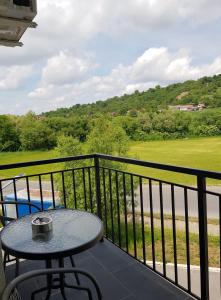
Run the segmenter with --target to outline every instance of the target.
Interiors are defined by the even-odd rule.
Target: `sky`
[[[143,91],[158,85],[165,86],[169,84],[221,73],[221,40],[220,36],[221,22],[221,0],[215,0],[100,0],[38,0],[38,13],[35,20],[38,24],[37,29],[29,29],[22,38],[23,47],[11,48],[0,46],[0,114],[23,114],[31,110],[38,113],[55,109],[61,107],[69,107],[75,104],[90,103],[99,100],[104,100],[110,97],[133,93],[136,90]]]

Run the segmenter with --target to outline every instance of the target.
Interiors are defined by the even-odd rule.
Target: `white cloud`
[[[221,17],[221,5],[220,0],[181,0],[123,0],[119,1],[107,0],[62,0],[58,1],[44,0],[38,0],[38,14],[36,18],[38,26],[35,30],[29,29],[22,39],[25,45],[22,49],[12,49],[0,48],[0,62],[3,64],[28,64],[26,62],[41,61],[55,55],[59,51],[65,49],[81,51],[81,47],[100,33],[107,35],[118,35],[123,36],[125,32],[128,34],[134,33],[135,35],[138,29],[150,35],[151,31],[159,28],[164,31],[178,23],[183,22],[202,23],[212,21]]]
[[[22,86],[27,78],[29,77],[32,72],[32,66],[29,65],[25,66],[15,66],[17,65],[10,67],[2,67],[0,70],[0,90],[13,90],[18,88]]]
[[[126,66],[120,65],[114,69],[106,76],[92,76],[88,79],[70,83],[72,81],[66,78],[69,83],[68,85],[59,83],[47,85],[43,84],[29,94],[30,100],[36,104],[36,111],[41,110],[43,106],[41,106],[39,100],[41,100],[44,105],[45,110],[65,106],[69,106],[78,103],[85,103],[108,98],[114,96],[121,95],[125,93],[131,93],[137,90],[143,91],[158,84],[164,86],[174,82],[178,82],[216,74],[221,73],[221,56],[217,58],[210,64],[195,66],[192,63],[191,57],[185,49],[181,49],[175,53],[169,52],[167,48],[163,47],[159,48],[151,48],[147,50],[130,65]],[[72,78],[72,74],[70,74],[70,79]]]
[[[46,65],[43,69],[42,76],[42,83],[46,85],[51,84],[69,84],[84,78],[84,77],[90,69],[94,68],[95,64],[92,63],[88,57],[84,58],[78,57],[66,51],[60,51],[59,54],[49,58]]]
[[[36,111],[47,110],[59,106],[92,101],[131,92],[137,89],[144,90],[157,84],[165,85],[169,83],[221,72],[221,58],[219,57],[209,64],[194,65],[188,52],[184,51],[169,52],[167,48],[153,48],[157,40],[161,41],[163,36],[163,42],[168,48],[185,47],[201,49],[202,44],[205,50],[208,35],[214,34],[209,31],[205,32],[206,36],[200,39],[201,34],[209,22],[214,22],[221,17],[221,5],[220,0],[123,0],[118,1],[108,0],[62,0],[58,1],[44,0],[38,0],[38,14],[35,21],[39,24],[37,29],[29,29],[22,39],[25,47],[19,48],[10,48],[0,47],[0,90],[13,90],[22,86],[34,71],[37,75],[32,78],[31,86],[36,86],[30,93],[28,98],[24,89],[19,101],[23,101],[25,111],[28,104],[35,106]],[[137,44],[137,49],[143,49],[144,45],[152,46],[133,62],[128,65],[119,63],[114,69],[108,71],[109,66],[113,66],[112,59],[116,61],[117,57],[111,58],[119,51],[125,51],[125,61],[130,61],[136,50],[129,47],[133,42]],[[95,77],[95,66],[94,59],[85,55],[92,48],[97,59],[103,62],[105,57],[110,57],[107,66],[100,66],[99,72]],[[96,52],[100,46],[107,52],[100,60]],[[209,59],[212,55],[217,56],[218,50],[205,58],[206,49],[201,57],[197,57],[198,61],[205,59]],[[179,35],[181,27],[187,40],[180,40],[184,37]],[[195,31],[195,35],[187,34],[186,29]],[[111,45],[104,45],[108,40]],[[38,75],[42,76],[38,83]],[[34,65],[33,70],[28,66]],[[168,42],[164,39],[168,35]],[[128,52],[125,50],[128,43]],[[111,50],[109,55],[108,46]],[[3,111],[7,113],[7,108]]]
[[[195,1],[189,0],[184,0],[182,1],[177,1],[176,5],[178,9],[178,13],[181,17],[189,19],[191,18],[196,22],[202,23],[211,21],[221,17],[221,4],[219,0],[193,0]]]
[[[129,0],[125,1],[119,1],[119,19],[120,15],[135,27],[142,27],[144,30],[146,26],[156,27],[169,26],[175,23],[184,20],[190,20],[194,22],[194,23],[198,22],[202,23],[211,21],[221,17],[221,4],[219,0],[181,0],[183,1],[177,0]]]
[[[127,84],[124,91],[123,90],[123,94],[132,94],[133,92],[137,90],[141,92],[144,91],[148,90],[148,89],[153,87],[157,85],[158,84],[160,83],[156,82],[152,81],[154,82],[139,83],[133,84]]]

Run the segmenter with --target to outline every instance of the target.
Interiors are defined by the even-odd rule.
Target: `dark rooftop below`
[[[111,243],[106,240],[102,243],[98,243],[95,247],[80,254],[74,256],[75,262],[77,267],[85,270],[95,277],[99,284],[104,300],[142,300],[146,299],[153,300],[173,300],[177,299],[182,300],[192,299],[192,298],[138,262]],[[38,277],[25,282],[20,285],[19,291],[23,299],[27,300],[30,299],[31,292],[45,285],[45,277]],[[29,261],[27,260],[20,263],[20,273],[41,268],[44,269],[45,265],[43,261]],[[88,299],[87,295],[83,292],[79,291],[66,289],[66,294],[68,299],[73,299],[84,300]],[[7,280],[9,281],[13,279],[15,269],[13,264],[7,267],[6,272]],[[51,298],[52,300],[63,299],[58,290],[54,290]],[[75,278],[71,275],[67,275],[67,281],[75,283]],[[67,257],[65,261],[65,266],[70,267],[70,261]],[[45,294],[41,293],[36,299],[44,299]],[[57,267],[55,260],[54,262],[54,267]]]

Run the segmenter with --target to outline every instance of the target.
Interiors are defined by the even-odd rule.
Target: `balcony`
[[[27,201],[34,201],[34,193],[38,193],[39,205],[42,209],[46,209],[46,203],[51,202],[53,208],[62,206],[66,208],[82,209],[97,214],[103,221],[105,233],[104,243],[98,243],[95,247],[76,255],[76,266],[86,270],[96,278],[99,283],[104,299],[204,299],[220,299],[220,265],[221,249],[220,245],[221,225],[221,195],[219,187],[212,189],[206,183],[210,180],[216,180],[217,184],[221,179],[221,173],[185,168],[99,154],[81,156],[15,164],[0,166],[0,171],[9,170],[15,174],[20,167],[24,173],[28,173],[29,167],[36,168],[47,164],[48,172],[43,172],[17,177],[0,179],[1,200],[5,199],[9,196],[19,203],[21,192],[26,195]],[[194,178],[196,184],[192,186],[163,180],[163,175],[165,171]],[[21,273],[40,268],[45,266],[33,261],[21,261]],[[43,279],[22,285],[19,293],[26,296],[36,285],[41,286]],[[9,282],[14,277],[14,264],[7,266],[6,275]],[[159,178],[153,178],[148,175],[150,168],[161,171]],[[138,174],[131,173],[129,168],[132,164],[140,167]],[[13,212],[19,216],[23,215],[18,204]],[[61,299],[60,294],[55,293],[52,299]],[[82,295],[78,294],[77,299],[85,299]],[[6,209],[2,207],[3,214],[7,214]],[[12,184],[3,189],[8,182]],[[67,258],[66,265],[70,264]]]

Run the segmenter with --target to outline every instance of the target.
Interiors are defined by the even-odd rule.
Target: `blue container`
[[[27,193],[22,191],[19,191],[17,195],[17,200],[18,204],[17,207],[18,213],[18,217],[21,217],[30,214],[30,208],[32,213],[39,211],[34,207],[30,207],[25,205],[19,205],[19,202],[29,202],[35,205],[41,209],[42,211],[42,203],[43,205],[43,210],[47,210],[51,208],[53,205],[53,201],[48,196],[45,200],[43,196],[43,201],[37,197],[33,197],[33,196],[30,197],[30,201],[28,201]],[[5,214],[6,216],[14,218],[17,218],[16,210],[16,206],[12,204],[13,205],[6,205],[4,206]],[[15,197],[14,194],[8,194],[4,199],[4,201],[15,201]]]

